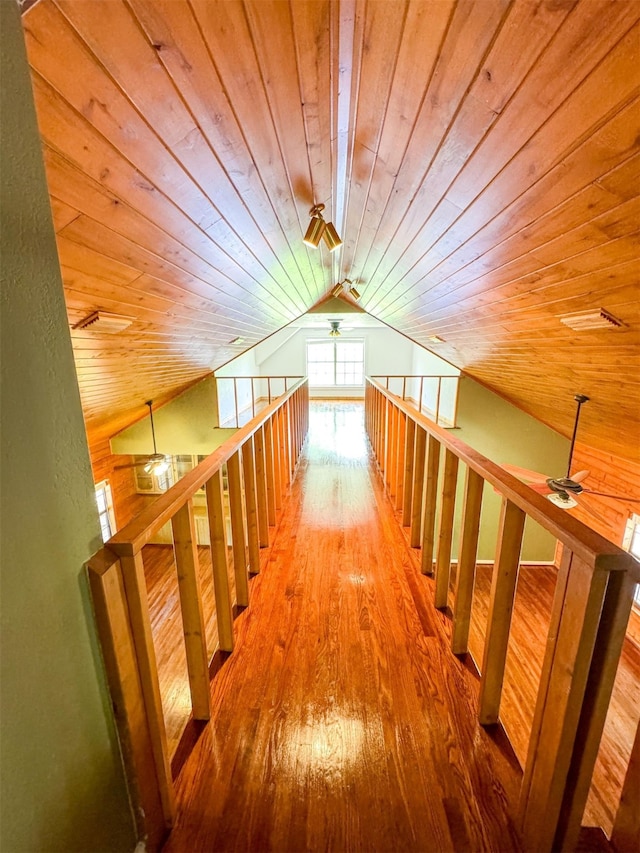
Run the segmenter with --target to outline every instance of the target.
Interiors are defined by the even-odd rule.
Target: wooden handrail
[[[530,516],[565,546],[559,570],[519,802],[519,820],[526,848],[541,853],[575,848],[636,586],[640,579],[640,565],[632,556],[556,506],[496,464],[462,442],[373,379],[367,377],[365,417],[367,431],[384,482],[405,526],[410,526],[410,545],[422,548],[422,573],[432,574],[435,543],[435,607],[446,608],[448,599],[452,530],[459,459],[466,464],[466,481],[453,609],[452,650],[457,655],[467,653],[483,486],[486,480],[503,498],[495,557],[480,686],[478,717],[482,724],[496,723],[498,719],[525,517]],[[442,445],[445,449],[445,470],[439,495],[436,486]],[[405,447],[400,447],[398,423],[405,418]],[[397,473],[402,463],[405,488],[399,491]],[[433,523],[439,501],[440,507],[438,535]]]
[[[634,573],[640,583],[640,564],[629,554],[560,508],[555,506],[543,496],[535,492],[499,465],[473,449],[390,392],[372,378],[366,380],[424,430],[435,438],[488,482],[502,495],[521,509],[584,560],[607,570],[620,569]]]
[[[301,378],[290,390],[259,412],[257,416],[241,428],[211,454],[183,477],[173,486],[142,511],[128,524],[116,533],[108,542],[108,547],[121,555],[132,555],[138,553],[152,538],[202,486],[251,436],[307,381]]]

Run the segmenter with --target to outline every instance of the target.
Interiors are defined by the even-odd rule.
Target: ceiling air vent
[[[95,311],[71,327],[75,330],[88,330],[94,332],[113,334],[119,333],[130,326],[133,322],[133,318],[108,313],[101,311]]]
[[[625,324],[613,316],[603,308],[587,311],[574,313],[559,317],[561,322],[573,330],[580,331],[605,328],[610,329],[618,328],[623,329]]]

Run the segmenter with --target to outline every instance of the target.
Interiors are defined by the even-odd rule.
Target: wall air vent
[[[559,318],[561,322],[573,330],[580,331],[595,329],[625,329],[625,324],[604,309],[601,308],[588,311],[569,314]]]
[[[96,332],[111,334],[115,334],[120,332],[131,326],[134,321],[133,318],[108,313],[101,311],[95,311],[72,326],[73,330],[86,330]]]

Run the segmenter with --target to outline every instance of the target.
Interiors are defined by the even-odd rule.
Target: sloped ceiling
[[[636,0],[501,0],[404,2],[380,0],[255,0],[38,0],[23,20],[71,325],[95,309],[128,315],[134,323],[119,335],[73,331],[73,342],[88,432],[111,434],[142,415],[146,398],[162,401],[305,312],[347,276],[354,281],[366,311],[436,352],[566,436],[570,433],[576,391],[592,397],[581,424],[582,441],[637,460],[639,413],[638,197],[640,5]],[[335,254],[302,245],[312,203],[322,202],[345,243]],[[561,315],[603,307],[624,322],[620,329],[574,332],[560,322]]]

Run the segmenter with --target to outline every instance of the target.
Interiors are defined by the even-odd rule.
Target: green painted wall
[[[232,435],[237,430],[217,428],[218,418],[218,408],[216,390],[216,380],[212,377],[207,377],[173,400],[153,412],[154,425],[158,452],[170,455],[185,454],[209,455]],[[114,454],[129,454],[144,455],[153,452],[153,446],[150,420],[148,416],[112,438],[111,449]]]
[[[513,464],[552,475],[564,475],[569,449],[568,440],[468,377],[461,378],[457,423],[459,428],[452,434],[495,462]],[[479,559],[493,560],[497,538],[501,499],[490,486],[485,486],[478,555]],[[522,559],[528,561],[549,561],[553,559],[556,540],[536,523],[528,518],[525,530]],[[464,465],[459,475],[457,506],[461,509],[464,481]],[[457,555],[457,538],[454,543]]]
[[[18,9],[14,2],[0,2],[1,63],[2,183],[1,233],[2,411],[2,549],[0,570],[1,662],[0,850],[4,853],[47,851],[131,851],[135,844],[133,824],[93,627],[84,563],[101,544],[90,465],[79,398]]]

